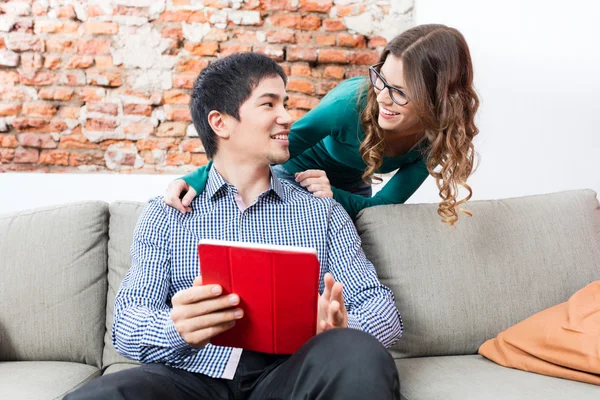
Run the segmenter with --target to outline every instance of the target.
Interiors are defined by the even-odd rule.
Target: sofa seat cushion
[[[67,393],[81,386],[90,380],[100,375],[101,371],[96,367],[84,364],[68,362],[40,361],[27,361],[23,362],[0,362],[0,398],[26,400],[61,399]]]
[[[124,363],[118,362],[120,363],[115,363],[109,366],[104,372],[104,374],[109,374],[114,373],[133,368],[139,367],[140,365],[141,364],[131,363]]]
[[[595,400],[600,399],[600,386],[541,375],[503,367],[496,364],[478,355],[466,355],[464,356],[450,356],[396,359],[396,365],[400,376],[402,400],[533,400],[562,399]]]

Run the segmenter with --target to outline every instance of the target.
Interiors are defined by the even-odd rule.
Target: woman
[[[475,153],[472,139],[479,133],[473,119],[480,103],[473,87],[473,71],[469,49],[461,33],[443,25],[421,25],[406,31],[390,41],[383,50],[379,62],[369,68],[369,80],[362,77],[347,79],[327,94],[316,107],[292,125],[289,137],[290,160],[273,168],[277,176],[304,187],[318,197],[334,197],[354,219],[363,208],[378,205],[404,203],[418,188],[429,174],[435,178],[441,199],[438,212],[445,224],[455,225],[462,204],[470,199],[472,191],[466,181],[473,170]],[[168,204],[185,212],[194,196],[204,189],[209,164],[169,184],[165,199]],[[371,196],[371,184],[375,173],[388,173],[398,171],[375,196]],[[458,199],[459,186],[468,191],[466,198]],[[180,202],[179,195],[187,189],[187,195]]]

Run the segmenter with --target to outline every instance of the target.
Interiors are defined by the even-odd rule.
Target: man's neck
[[[250,206],[262,192],[266,191],[270,186],[270,169],[268,165],[257,165],[256,162],[247,162],[238,160],[234,161],[224,156],[216,155],[213,162],[213,166],[226,181],[235,187],[246,205]]]

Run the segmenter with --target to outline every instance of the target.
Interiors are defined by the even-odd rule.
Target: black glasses
[[[374,88],[380,91],[386,88],[388,89],[391,99],[397,104],[401,106],[406,105],[409,101],[407,96],[405,92],[401,89],[392,86],[388,84],[378,71],[378,70],[384,62],[380,62],[382,63],[375,64],[369,67],[369,76],[372,84]]]

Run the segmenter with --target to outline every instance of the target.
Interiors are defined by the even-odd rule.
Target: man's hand
[[[333,328],[344,328],[348,327],[348,318],[347,311],[345,307],[342,293],[343,285],[339,282],[335,282],[331,274],[327,272],[324,277],[324,290],[318,301],[318,310],[317,333],[318,334]]]
[[[301,186],[306,188],[309,191],[316,197],[322,198],[327,197],[333,198],[333,191],[332,193],[330,182],[325,171],[321,170],[307,170],[302,172],[296,173],[295,178],[296,182],[300,183]]]
[[[188,211],[192,211],[189,206],[191,202],[196,195],[196,191],[191,187],[182,179],[177,179],[170,183],[164,196],[165,203],[171,207],[175,208],[184,214]],[[185,191],[188,191],[183,198],[184,199],[180,199],[181,194]]]
[[[172,305],[171,318],[174,322],[177,331],[187,343],[195,347],[202,348],[209,342],[211,338],[233,327],[236,319],[242,318],[243,312],[240,308],[232,308],[239,303],[239,296],[232,294],[226,296],[222,295],[222,288],[218,285],[202,285],[201,277],[197,277],[191,288],[179,291],[172,297]]]

